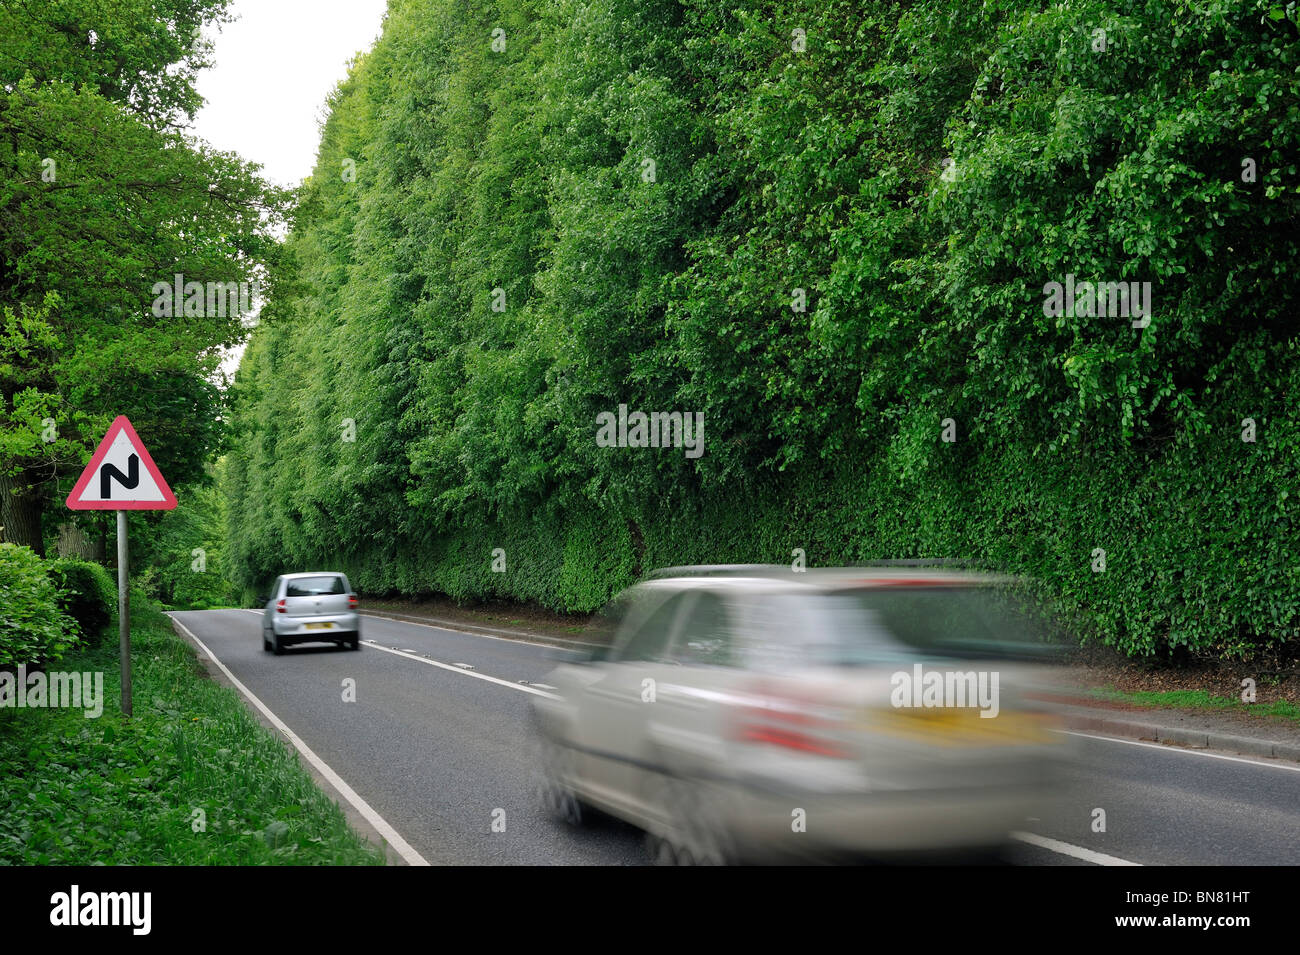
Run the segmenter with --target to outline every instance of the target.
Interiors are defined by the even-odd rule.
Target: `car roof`
[[[329,576],[347,576],[340,571],[317,571],[315,572],[301,572],[279,575],[285,579],[295,579],[308,577]]]
[[[818,568],[796,571],[785,565],[710,566],[670,568],[635,586],[654,591],[708,589],[736,592],[832,592],[865,588],[916,587],[920,588],[983,587],[1011,584],[1016,579],[1007,575],[922,564],[913,565]]]

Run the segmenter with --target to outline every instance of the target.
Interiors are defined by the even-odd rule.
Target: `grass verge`
[[[1285,719],[1300,723],[1300,706],[1284,700],[1261,703],[1244,703],[1239,698],[1216,695],[1203,690],[1143,691],[1122,691],[1109,687],[1089,689],[1088,694],[1096,699],[1112,702],[1126,703],[1146,707],[1164,707],[1221,711],[1230,710],[1256,716],[1273,717]]]
[[[0,864],[213,865],[296,864],[383,864],[383,853],[350,829],[340,808],[317,787],[294,753],[255,720],[236,693],[207,679],[189,647],[156,606],[132,606],[133,718],[125,721],[120,710],[120,674],[116,644],[72,654],[56,665],[61,671],[103,671],[103,715],[89,720],[81,709],[0,709]]]

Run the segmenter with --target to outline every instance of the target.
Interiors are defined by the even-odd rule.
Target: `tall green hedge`
[[[883,557],[962,556],[1032,576],[1074,613],[1080,627],[1136,656],[1184,649],[1237,656],[1294,651],[1300,619],[1295,593],[1297,434],[1289,401],[1300,381],[1295,273],[1300,254],[1300,47],[1295,8],[1269,0],[847,2],[843,0],[517,2],[409,0],[392,4],[383,35],[332,97],[316,170],[303,187],[286,262],[236,376],[231,450],[224,471],[231,574],[245,588],[291,568],[343,566],[364,591],[512,598],[585,612],[653,566],[704,561],[786,561],[801,547],[810,565]],[[599,446],[597,414],[628,409],[703,413],[706,453]],[[1150,283],[1150,319],[1051,309],[1050,283]]]

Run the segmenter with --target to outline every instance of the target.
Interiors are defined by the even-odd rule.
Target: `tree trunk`
[[[0,540],[30,547],[40,556],[44,556],[42,518],[43,500],[39,490],[23,480],[22,474],[16,477],[0,473]]]
[[[58,550],[60,558],[74,558],[82,560],[94,560],[95,539],[75,524],[69,521],[58,525]]]

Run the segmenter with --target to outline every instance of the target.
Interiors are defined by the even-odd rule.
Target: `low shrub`
[[[0,543],[0,667],[26,665],[56,661],[77,642],[77,624],[60,606],[61,592],[50,574],[48,565],[29,547]]]
[[[99,564],[89,561],[69,558],[49,561],[48,566],[51,576],[61,591],[60,608],[75,620],[82,639],[91,646],[102,642],[113,617],[116,594],[116,586],[109,571]]]

